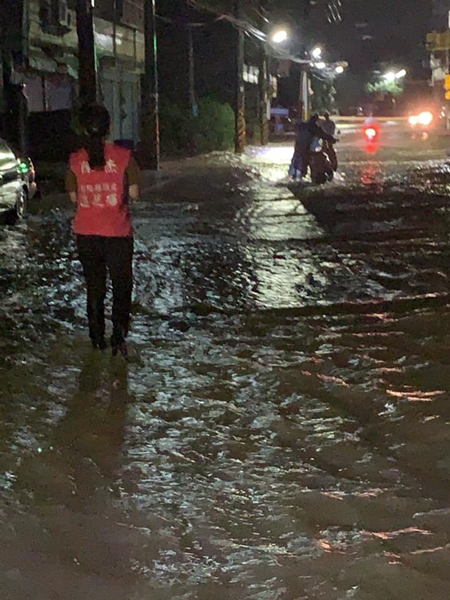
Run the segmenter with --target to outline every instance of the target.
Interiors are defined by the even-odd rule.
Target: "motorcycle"
[[[364,130],[364,134],[366,139],[369,143],[373,143],[377,141],[379,137],[379,132],[378,128],[374,125],[368,125]]]
[[[337,158],[334,166],[333,165],[326,147],[319,140],[315,140],[311,147],[310,162],[309,167],[310,165],[311,178],[312,182],[319,185],[327,182],[331,182],[334,178],[334,174],[337,169]],[[336,165],[336,169],[332,168]]]
[[[329,159],[333,170],[336,173],[338,169],[338,161],[337,154],[334,148],[335,144],[338,140],[334,141],[336,142],[330,142],[324,141],[323,144],[323,148]],[[338,134],[341,132],[337,132]]]

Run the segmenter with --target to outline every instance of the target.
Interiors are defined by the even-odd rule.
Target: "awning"
[[[71,77],[78,80],[78,58],[72,55],[67,55],[60,57],[52,57],[42,53],[30,52],[28,59],[29,68],[42,73],[51,73],[53,74],[58,73],[62,74],[66,73]]]
[[[28,61],[29,67],[36,70],[40,72],[49,73],[53,73],[57,72],[57,64],[55,60],[44,55],[37,55],[33,54],[28,57]]]
[[[55,59],[59,65],[63,65],[67,68],[67,72],[73,79],[78,79],[78,74],[79,62],[77,57],[73,55],[66,55],[63,57],[58,57]]]

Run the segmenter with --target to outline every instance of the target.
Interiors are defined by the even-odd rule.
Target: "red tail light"
[[[374,128],[372,127],[368,127],[370,128],[366,128],[364,132],[365,135],[368,140],[372,141],[376,139],[378,135],[378,131]]]

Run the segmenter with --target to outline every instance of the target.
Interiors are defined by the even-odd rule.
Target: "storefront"
[[[99,76],[100,86],[100,95],[102,101],[110,113],[111,117],[111,137],[115,140],[128,140],[135,143],[139,141],[140,129],[139,125],[140,117],[139,113],[140,107],[140,74],[126,69],[122,65],[114,68],[110,67],[100,68]]]

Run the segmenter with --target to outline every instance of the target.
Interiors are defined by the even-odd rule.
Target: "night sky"
[[[407,68],[410,72],[419,75],[421,62],[428,56],[423,46],[426,34],[430,28],[431,8],[432,0],[343,0],[343,22],[338,25],[326,26],[324,32],[333,55],[333,59],[342,58],[349,62],[353,71],[366,71],[376,68],[379,62],[394,62]]]

